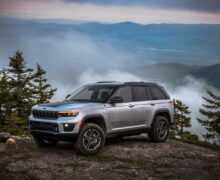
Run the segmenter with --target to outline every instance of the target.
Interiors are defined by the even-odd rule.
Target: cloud
[[[82,3],[87,3],[105,5],[117,5],[130,6],[128,5],[137,6],[145,6],[154,8],[154,7],[158,8],[175,9],[184,9],[200,11],[215,12],[220,12],[220,1],[218,0],[63,0],[67,2]]]
[[[61,19],[70,20],[85,21],[108,22],[106,23],[129,21],[146,24],[155,23],[182,23],[186,24],[203,23],[220,23],[220,19],[219,2],[212,0],[208,1],[200,0],[192,0],[194,1],[186,0],[182,1],[172,0],[160,0],[140,1],[142,0],[133,1],[129,0],[125,1],[120,0],[118,1],[83,1],[75,0],[77,1],[63,0],[0,0],[0,16],[5,17],[13,17],[27,19]]]

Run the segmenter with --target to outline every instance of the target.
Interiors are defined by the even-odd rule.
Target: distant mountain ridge
[[[217,64],[201,68],[193,72],[192,75],[198,78],[204,79],[205,80],[210,84],[211,84],[216,87],[220,88],[220,63]]]
[[[14,19],[8,20],[0,19],[0,23],[2,31],[7,32],[6,26],[10,27],[10,31],[15,31],[21,33],[25,33],[27,37],[37,36],[46,37],[51,36],[55,37],[61,35],[58,33],[72,33],[76,32],[103,43],[123,51],[129,54],[129,56],[134,56],[134,61],[138,64],[161,63],[171,62],[176,63],[180,63],[192,65],[203,65],[216,64],[220,62],[220,24],[151,24],[145,25],[128,22],[109,24],[94,23],[72,24],[58,24],[53,22],[41,23],[31,20],[23,21]]]
[[[178,85],[180,84],[184,77],[189,76],[206,81],[208,84],[220,89],[220,63],[208,66],[192,66],[183,64],[173,63],[157,63],[159,64],[147,65],[143,66],[132,69],[126,69],[126,71],[133,73],[143,78],[154,80],[158,80],[164,82],[170,82],[171,84]]]

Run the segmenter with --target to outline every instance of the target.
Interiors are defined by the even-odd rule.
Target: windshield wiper
[[[83,99],[70,99],[73,101],[86,102],[90,101],[89,100]]]
[[[84,99],[72,99],[72,101],[86,102],[95,102],[99,103],[103,101],[97,100],[90,100],[86,99],[88,100]]]

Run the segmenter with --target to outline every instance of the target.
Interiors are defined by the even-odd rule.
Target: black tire
[[[169,131],[169,122],[167,118],[163,116],[156,116],[151,128],[151,130],[148,134],[151,142],[162,142],[166,141],[167,137],[168,139]]]
[[[102,128],[96,124],[90,123],[86,124],[85,124],[82,129],[81,129],[77,138],[77,140],[75,143],[75,147],[78,153],[85,155],[92,155],[96,154],[101,151],[104,146],[105,142],[105,134]]]
[[[57,143],[60,141],[56,140],[48,140],[38,137],[34,136],[34,140],[36,144],[40,147],[45,147],[43,148],[48,147],[49,147],[57,145]]]

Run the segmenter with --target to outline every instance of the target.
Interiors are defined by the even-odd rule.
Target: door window
[[[149,95],[148,97],[147,91],[145,86],[135,86],[133,87],[134,95],[134,100],[132,101],[144,101],[149,100]]]
[[[114,96],[119,96],[123,98],[123,102],[131,102],[132,98],[131,92],[131,88],[129,87],[122,87],[118,89],[114,94]]]
[[[165,95],[159,87],[155,86],[150,86],[150,88],[151,94],[153,99],[155,100],[159,99],[157,100],[162,99],[167,99],[166,95]]]

